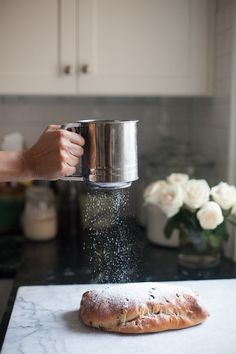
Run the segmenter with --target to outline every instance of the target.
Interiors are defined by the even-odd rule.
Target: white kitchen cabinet
[[[0,0],[0,94],[64,94],[101,95],[211,95],[212,24],[210,19],[213,15],[211,6],[212,0],[18,0]]]
[[[75,50],[75,0],[0,0],[0,94],[72,94],[76,93],[75,64],[76,57]]]
[[[84,69],[78,78],[79,91],[84,94],[171,95],[206,95],[211,94],[212,46],[212,24],[211,19],[213,10],[212,1],[203,0],[80,0],[78,28],[78,43],[79,50],[78,54],[80,67]]]

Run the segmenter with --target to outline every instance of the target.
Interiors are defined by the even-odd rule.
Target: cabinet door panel
[[[89,70],[80,74],[79,83],[80,93],[135,94],[191,94],[196,93],[203,94],[208,91],[208,75],[207,71],[208,59],[208,0],[202,0],[79,0],[79,19],[78,34],[80,50],[78,54],[80,67],[86,64]]]
[[[74,66],[75,62],[75,45],[74,41],[75,25],[75,0],[0,0],[0,93],[37,93],[41,94],[46,93],[52,93],[75,92],[75,87],[76,81],[74,75],[64,75],[63,70],[63,65],[69,65]],[[69,14],[71,20],[67,20]]]

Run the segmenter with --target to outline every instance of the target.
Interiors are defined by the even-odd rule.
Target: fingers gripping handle
[[[84,181],[84,178],[82,174],[82,159],[81,157],[79,163],[76,168],[76,172],[74,175],[61,178],[61,179],[66,180],[71,180]],[[64,129],[81,135],[81,123],[77,122],[75,123],[69,123],[61,125],[61,129]]]
[[[70,123],[64,124],[60,127],[63,129],[77,133],[81,135],[81,123],[77,122],[75,123]]]

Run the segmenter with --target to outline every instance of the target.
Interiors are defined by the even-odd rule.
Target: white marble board
[[[186,286],[198,292],[211,314],[208,320],[201,325],[182,330],[140,335],[122,335],[104,332],[83,326],[78,319],[78,310],[82,293],[90,289],[99,288],[108,285],[97,285],[93,284],[85,285],[41,286],[23,287],[19,288],[8,328],[2,350],[2,354],[107,354],[137,354],[141,353],[160,354],[236,354],[236,279],[230,280],[220,280],[177,282],[172,283]]]

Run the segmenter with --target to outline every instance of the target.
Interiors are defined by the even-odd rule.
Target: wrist
[[[7,182],[23,180],[32,179],[32,172],[30,167],[25,156],[25,152],[23,151],[0,151],[0,181]]]
[[[33,164],[31,160],[29,150],[25,150],[20,152],[19,161],[20,161],[21,179],[24,180],[30,180],[35,178],[34,173]]]

